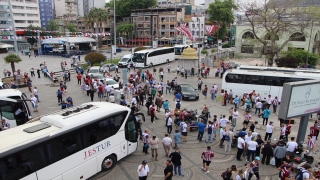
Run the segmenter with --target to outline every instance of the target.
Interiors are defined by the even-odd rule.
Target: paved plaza
[[[227,153],[218,145],[219,141],[217,139],[212,143],[199,142],[196,140],[198,132],[195,130],[188,133],[188,138],[187,143],[179,144],[182,157],[182,172],[185,176],[184,179],[196,180],[217,179],[222,179],[220,174],[232,165],[236,165],[238,169],[244,169],[245,161],[237,161],[235,157],[237,149],[233,148],[231,152]],[[163,173],[165,166],[166,157],[161,142],[159,145],[159,161],[152,160],[151,155],[146,155],[142,153],[141,140],[137,151],[118,162],[116,166],[111,171],[98,174],[89,179],[95,180],[114,179],[120,180],[133,179],[138,179],[137,172],[137,167],[143,160],[147,160],[150,170],[150,174],[148,179],[155,180],[164,178]],[[59,88],[58,83],[53,83],[49,78],[45,78],[42,73],[40,78],[35,77],[31,78],[34,87],[38,87],[40,103],[38,112],[32,114],[33,117],[41,116],[51,112],[60,110],[61,108],[58,104],[56,93]],[[28,58],[28,56],[22,56],[23,61],[15,65],[19,69],[23,72],[29,72],[30,67],[39,68],[40,63],[46,61],[49,71],[60,71],[60,61],[67,61],[70,68],[70,59],[62,58],[53,58],[48,56],[44,57],[41,56]],[[229,117],[228,109],[232,106],[229,104],[226,106],[221,106],[221,102],[216,100],[212,101],[209,97],[206,99],[201,95],[199,101],[182,101],[182,108],[193,109],[197,109],[200,113],[205,103],[208,107],[212,117],[216,115],[224,114]],[[149,135],[156,135],[161,141],[166,131],[164,113],[163,108],[158,114],[159,120],[155,120],[155,124],[151,124],[150,117],[146,115],[146,106],[140,109],[146,116],[146,122],[143,122],[143,130],[147,129],[150,131]],[[64,100],[68,96],[72,97],[75,105],[91,101],[87,94],[83,94],[76,80],[75,74],[73,74],[70,82],[67,82],[68,89]],[[205,175],[201,168],[202,164],[201,153],[206,149],[206,145],[210,145],[215,155],[209,169],[210,173]],[[261,179],[270,179],[274,180],[278,178],[278,170],[273,166],[260,165],[260,171]],[[208,84],[209,89],[215,82],[221,90],[221,78],[213,78],[213,73],[211,72],[209,78],[203,80],[204,84]],[[188,80],[178,76],[178,83],[190,84],[194,87],[197,87],[197,77],[188,77]],[[272,139],[278,139],[280,126],[277,116],[273,115],[268,119],[275,122],[276,131],[274,133]],[[262,119],[257,117],[258,116],[253,114],[253,120],[259,122],[257,132],[262,135],[263,140],[265,133],[265,127],[262,127]],[[241,129],[242,125],[244,110],[240,109],[236,129]],[[173,100],[173,94],[164,94],[165,99],[169,100],[171,109],[175,107]],[[296,123],[293,126],[290,136],[296,136],[299,123],[296,119]],[[1,71],[5,68],[11,71],[10,64],[5,64],[4,60],[0,61]],[[164,81],[171,80],[177,75],[171,74],[165,74]],[[27,88],[18,89],[30,96]],[[310,127],[316,119],[315,115],[309,122]],[[318,163],[319,154],[314,154],[315,158],[315,163]],[[176,68],[176,61],[171,64],[172,70]],[[156,68],[162,67],[165,69],[166,65],[160,65]],[[93,100],[98,101],[97,93]],[[175,176],[173,179],[183,179]],[[123,55],[129,53],[123,51]],[[0,56],[3,59],[5,53]],[[318,148],[320,142],[316,142]],[[83,62],[84,56],[81,57]]]

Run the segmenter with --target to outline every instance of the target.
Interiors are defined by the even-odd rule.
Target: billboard
[[[304,81],[288,83],[285,83],[283,87],[281,103],[279,113],[279,118],[284,119],[290,118],[293,117],[297,117],[307,115],[313,113],[319,112],[320,110],[320,81],[318,80],[311,80],[307,81]]]

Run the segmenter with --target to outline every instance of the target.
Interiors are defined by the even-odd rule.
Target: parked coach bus
[[[0,180],[22,179],[29,180],[64,180],[87,179],[92,176],[101,171],[107,171],[114,167],[117,161],[136,151],[138,144],[138,137],[135,124],[136,120],[135,115],[131,113],[129,108],[111,103],[105,102],[94,102],[82,104],[69,109],[56,112],[37,118],[26,124],[0,132]]]
[[[171,62],[175,60],[175,56],[174,47],[162,47],[164,48],[150,49],[138,51],[133,54],[132,60],[136,65],[136,67],[140,67],[142,68],[160,64],[167,63]]]

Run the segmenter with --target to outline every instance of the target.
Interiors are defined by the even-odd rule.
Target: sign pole
[[[303,142],[306,136],[307,128],[308,126],[309,114],[307,115],[301,116],[300,121],[299,128],[297,136],[296,141],[299,145],[300,142]]]

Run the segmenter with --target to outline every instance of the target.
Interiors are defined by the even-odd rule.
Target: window
[[[10,24],[10,21],[0,21],[0,24]]]
[[[301,33],[295,33],[290,36],[290,41],[305,41],[305,36]]]
[[[254,34],[253,33],[248,31],[249,32],[245,32],[242,37],[242,39],[254,39]]]
[[[161,22],[165,22],[165,17],[161,17]]]
[[[10,14],[2,14],[1,12],[0,17],[10,17]],[[15,16],[15,13],[14,14]],[[24,14],[23,13],[23,15],[24,15]]]
[[[195,31],[192,31],[192,36],[196,35],[195,34]]]
[[[47,18],[48,21],[52,20],[50,19],[52,18]]]
[[[146,60],[145,56],[148,54],[140,53],[135,53],[132,58],[132,61],[135,62],[141,63],[145,63],[145,58]]]
[[[45,6],[42,4],[40,4],[40,6]]]
[[[9,6],[5,5],[0,5],[0,9],[9,9]],[[15,6],[12,6],[13,10]]]
[[[37,8],[35,7],[26,7],[26,10],[37,10]]]
[[[246,53],[253,54],[254,52],[254,46],[252,45],[242,45],[241,48],[241,53]]]
[[[170,17],[170,22],[175,22],[175,17]]]
[[[138,27],[139,28],[143,28],[143,24],[138,24],[137,28]]]
[[[25,23],[25,21],[23,20],[15,20],[15,23]]]
[[[162,55],[172,53],[174,53],[174,48],[168,48],[170,49],[157,50],[152,52],[148,54],[148,57],[150,57]]]
[[[22,6],[12,6],[13,9],[24,9],[24,7]]]
[[[195,28],[195,24],[193,22],[192,27],[193,28]]]
[[[44,14],[46,13],[41,13],[42,16],[46,15]],[[28,15],[29,17],[29,14]]]
[[[42,18],[43,21],[45,21],[45,18]]]

